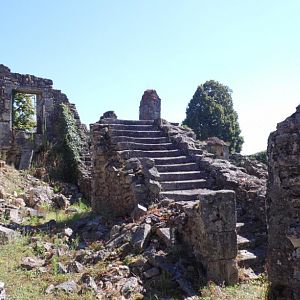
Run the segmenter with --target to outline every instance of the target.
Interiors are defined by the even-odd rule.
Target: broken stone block
[[[170,228],[158,228],[156,231],[156,233],[161,240],[163,241],[166,246],[171,246],[172,242],[171,241],[171,235]]]
[[[19,198],[15,198],[12,200],[12,204],[18,207],[24,207],[26,206],[25,202],[23,198],[17,197]]]
[[[51,284],[46,288],[45,292],[46,294],[50,294],[54,291],[55,287],[53,284]]]
[[[131,294],[138,291],[139,289],[139,283],[137,278],[135,277],[131,277],[127,279],[125,283],[122,287],[120,291],[122,295],[123,295],[128,298],[129,298]]]
[[[29,193],[26,193],[26,197],[25,201],[26,203],[29,207],[34,208],[39,206],[45,203],[51,203],[51,200],[50,200],[53,196],[53,192],[50,187],[45,186],[40,186],[38,187],[30,188]]]
[[[28,207],[25,207],[21,209],[22,216],[26,216],[35,217],[41,218],[45,216],[45,213],[42,212],[32,208]]]
[[[6,209],[5,213],[6,217],[7,218],[11,221],[15,223],[21,223],[21,219],[19,215],[19,209],[12,209],[8,208],[10,209]]]
[[[151,225],[147,224],[143,224],[139,226],[133,234],[132,236],[131,243],[136,250],[141,251],[143,250],[147,241],[150,236],[151,230]]]
[[[75,281],[74,280],[70,280],[57,285],[52,290],[62,291],[66,293],[74,293],[78,291],[79,287]]]
[[[116,224],[116,225],[113,226],[110,231],[110,236],[111,240],[113,238],[118,234],[119,234],[120,230],[121,230],[121,226]]]
[[[67,209],[70,205],[70,203],[68,199],[62,194],[58,194],[54,196],[51,200],[55,207],[57,207],[59,209]]]
[[[98,288],[96,283],[92,276],[91,277],[88,273],[84,273],[78,282],[82,284],[82,289],[89,289],[95,292],[96,293],[98,292]]]
[[[0,245],[3,244],[4,244],[18,237],[19,235],[19,233],[13,230],[0,225]]]
[[[58,273],[62,274],[66,274],[68,271],[65,265],[60,262],[58,264]]]
[[[22,260],[21,267],[22,267],[28,270],[32,270],[32,269],[41,267],[45,264],[45,260],[40,259],[35,257],[24,257]]]
[[[84,268],[84,266],[80,263],[77,261],[73,261],[75,262],[71,262],[68,266],[67,270],[69,271],[67,272],[81,273]]]

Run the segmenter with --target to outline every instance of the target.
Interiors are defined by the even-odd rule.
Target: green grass
[[[71,299],[95,299],[94,295],[88,292],[83,295],[72,294],[68,295],[62,293],[46,295],[45,290],[51,284],[55,285],[70,279],[76,280],[80,278],[81,274],[58,274],[58,262],[66,263],[70,258],[62,256],[61,257],[54,255],[50,261],[46,273],[40,273],[36,270],[28,271],[21,268],[20,265],[23,257],[30,256],[35,256],[43,258],[45,251],[42,243],[45,241],[54,243],[57,247],[63,242],[59,236],[55,234],[51,235],[44,233],[35,234],[40,243],[30,244],[30,237],[20,237],[9,243],[4,245],[0,245],[0,280],[5,283],[8,299],[19,300],[30,300]],[[77,212],[68,214],[63,210],[55,210],[48,207],[44,207],[45,213],[45,217],[41,218],[33,217],[27,219],[24,224],[33,226],[37,226],[47,222],[53,219],[58,223],[58,227],[61,225],[67,224],[91,214],[91,208],[81,201],[70,206],[76,208]],[[72,253],[78,242],[76,238],[71,246],[70,253]],[[98,274],[96,269],[93,274]]]
[[[91,207],[89,206],[81,200],[70,206],[70,208],[76,209],[76,212],[74,213],[67,212],[64,210],[55,209],[48,206],[46,206],[42,207],[42,209],[45,213],[45,217],[40,218],[35,216],[29,218],[22,224],[26,225],[37,226],[45,223],[51,220],[55,220],[58,223],[64,224],[73,222],[82,218],[86,217],[91,214]]]
[[[198,299],[205,300],[262,300],[266,299],[266,295],[268,288],[268,284],[266,279],[263,275],[259,279],[250,281],[235,285],[231,286],[224,287],[220,287],[212,283],[209,284],[205,287],[200,290],[202,296]]]
[[[77,280],[82,275],[78,274],[58,274],[55,270],[57,263],[61,258],[56,256],[50,264],[47,273],[40,273],[36,270],[28,271],[21,268],[20,265],[23,257],[37,255],[37,253],[29,242],[29,238],[25,237],[21,237],[9,243],[0,246],[0,280],[5,283],[8,299],[19,300],[38,300],[43,299],[47,300],[54,299],[75,299],[73,300],[82,299],[93,299],[96,297],[90,293],[82,295],[73,294],[67,295],[63,293],[46,295],[45,292],[46,288],[51,284],[57,284],[72,279]]]

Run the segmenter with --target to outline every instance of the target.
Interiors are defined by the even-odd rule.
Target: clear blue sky
[[[139,102],[144,90],[150,88],[156,89],[162,100],[162,117],[175,122],[181,122],[185,116],[185,110],[198,85],[208,80],[213,79],[229,86],[233,91],[233,99],[245,141],[243,152],[247,154],[266,149],[268,134],[276,128],[276,124],[292,114],[300,101],[300,17],[300,0],[294,0],[205,0],[150,0],[88,0],[84,1],[70,0],[0,0],[1,21],[0,32],[0,63],[8,66],[14,72],[31,74],[52,79],[55,88],[60,89],[67,94],[71,102],[76,104],[83,122],[88,124],[97,121],[104,111],[114,110],[121,119],[137,119]]]

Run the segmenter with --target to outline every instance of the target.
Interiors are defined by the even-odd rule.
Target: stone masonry
[[[129,215],[139,204],[148,207],[153,203],[166,199],[173,199],[186,217],[183,226],[178,226],[178,234],[194,255],[199,264],[206,270],[207,278],[219,283],[225,282],[229,284],[236,283],[238,278],[236,259],[237,254],[236,213],[235,195],[233,191],[220,190],[216,191],[208,190],[209,182],[205,179],[205,175],[191,158],[183,154],[179,148],[169,140],[168,136],[152,121],[147,120],[139,121],[120,120],[113,118],[102,118],[98,123],[91,125],[93,162],[92,189],[92,202],[93,210],[98,213],[106,212],[112,215]],[[209,253],[214,248],[213,254]],[[199,153],[203,152],[198,148]]]
[[[176,223],[178,239],[188,247],[195,257],[197,262],[204,268],[208,279],[221,283],[234,283],[238,281],[237,264],[245,268],[258,266],[262,267],[265,242],[265,222],[264,199],[265,185],[263,179],[249,174],[245,168],[236,166],[226,160],[216,159],[215,155],[207,152],[205,143],[195,140],[195,134],[189,130],[161,119],[133,121],[117,119],[114,113],[110,112],[103,115],[98,123],[91,125],[93,162],[94,169],[92,179],[92,204],[95,212],[100,213],[106,210],[118,215],[129,215],[139,204],[148,207],[153,203],[165,200],[174,201],[177,207],[185,217]],[[241,231],[243,226],[250,230],[249,239],[237,234],[237,230]],[[259,251],[250,252],[253,247]],[[257,229],[262,225],[262,230]]]
[[[241,267],[250,267],[259,272],[263,271],[267,240],[266,229],[265,195],[266,191],[266,171],[261,164],[234,156],[230,160],[218,159],[218,155],[206,152],[207,146],[205,141],[196,141],[194,133],[190,130],[170,123],[162,119],[156,121],[160,129],[164,131],[169,137],[169,138],[181,151],[185,155],[197,165],[198,170],[201,170],[206,182],[203,186],[213,190],[223,189],[235,191],[236,199],[238,242],[238,262]],[[183,198],[193,201],[197,198],[197,192],[187,191],[183,188],[179,195],[175,195],[168,191],[168,196]]]
[[[271,285],[269,299],[284,300],[293,300],[300,299],[300,187],[300,106],[298,106],[295,113],[282,122],[277,125],[277,130],[270,134],[268,145],[269,173],[267,205],[268,231],[268,252],[267,259],[268,275]]]
[[[154,90],[146,90],[143,95],[140,103],[139,116],[139,120],[154,120],[160,118],[161,112],[161,100],[157,94],[158,93]]]
[[[35,153],[42,145],[44,140],[50,142],[54,140],[56,135],[60,133],[56,129],[56,114],[58,106],[62,103],[68,106],[73,115],[78,127],[78,133],[83,139],[87,149],[84,154],[83,163],[79,171],[79,183],[86,194],[90,192],[89,181],[89,154],[88,146],[87,129],[80,121],[79,115],[74,104],[70,103],[66,95],[59,90],[53,89],[51,80],[37,77],[32,75],[25,75],[11,72],[9,68],[0,64],[0,158],[4,159],[7,163],[12,164],[22,169],[30,167],[31,161]],[[27,133],[21,130],[13,130],[12,125],[12,108],[13,94],[16,92],[28,93],[36,95],[36,104],[37,126],[35,133]]]

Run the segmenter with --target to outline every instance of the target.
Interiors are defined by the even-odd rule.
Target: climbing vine
[[[50,175],[52,178],[64,180],[64,181],[73,183],[77,183],[78,167],[80,163],[80,155],[82,148],[82,142],[75,119],[68,106],[64,104],[59,104],[58,115],[56,127],[57,127],[57,135],[55,143],[52,145],[50,153],[49,160],[53,163],[53,167],[51,168]]]

